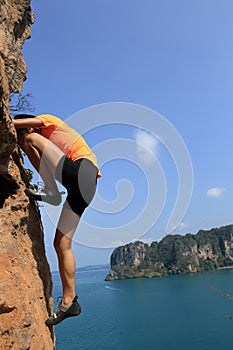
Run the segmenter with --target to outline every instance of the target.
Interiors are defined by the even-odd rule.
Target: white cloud
[[[178,229],[182,230],[186,229],[190,227],[191,226],[183,222],[182,221],[178,227]]]
[[[126,244],[127,243],[120,240],[115,240],[117,241],[114,241],[111,243],[113,247],[117,247],[122,246]]]
[[[141,159],[144,163],[149,164],[153,162],[155,157],[158,157],[158,151],[159,143],[158,139],[149,133],[141,129],[137,129],[135,132],[135,137],[137,145],[137,151],[140,161]]]
[[[215,188],[210,188],[207,192],[207,197],[217,199],[219,199],[222,195],[225,190],[224,188],[218,187],[213,187]]]
[[[190,228],[190,225],[187,224],[183,222],[182,222],[177,226],[173,226],[172,230],[174,231],[174,230],[178,231],[182,231],[187,229]]]

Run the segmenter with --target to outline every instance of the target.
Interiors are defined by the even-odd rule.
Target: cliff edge
[[[52,283],[50,269],[45,255],[44,238],[40,215],[37,204],[29,201],[24,192],[26,186],[28,186],[28,181],[16,143],[16,134],[10,117],[9,104],[11,92],[20,92],[23,82],[26,78],[26,67],[21,49],[25,40],[30,37],[30,25],[34,22],[29,0],[0,0],[0,140],[0,349],[24,350],[29,349],[34,350],[47,350],[54,349],[54,337],[53,330],[49,330],[44,323],[52,309],[52,299],[51,295]]]

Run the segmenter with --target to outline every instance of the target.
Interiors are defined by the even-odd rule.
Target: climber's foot
[[[55,313],[46,320],[46,325],[50,327],[56,325],[65,319],[69,317],[73,317],[78,316],[81,312],[81,308],[77,300],[78,298],[76,295],[70,306],[66,307],[61,305],[62,301],[59,304],[58,308]]]
[[[62,199],[61,195],[66,193],[64,191],[58,192],[54,194],[52,191],[47,188],[35,191],[27,188],[25,191],[25,192],[29,198],[39,201],[41,201],[46,202],[55,206],[57,206],[61,203]]]

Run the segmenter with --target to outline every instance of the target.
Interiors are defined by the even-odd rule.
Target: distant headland
[[[201,230],[196,234],[176,235],[168,235],[159,242],[154,242],[150,245],[139,241],[121,246],[115,249],[111,256],[110,272],[106,277],[106,281],[143,277],[159,277],[174,274],[194,273],[199,271],[214,270],[229,267],[233,267],[233,225],[229,225],[218,228],[214,228],[207,231]]]

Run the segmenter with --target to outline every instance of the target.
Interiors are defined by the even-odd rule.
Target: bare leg
[[[19,141],[19,145],[27,155],[30,161],[34,167],[41,176],[46,185],[55,193],[59,191],[58,190],[54,177],[55,172],[57,164],[64,155],[63,152],[48,140],[42,136],[36,133],[31,133],[29,134],[25,134],[21,136]]]
[[[58,258],[59,266],[59,270],[63,288],[63,294],[62,305],[65,306],[70,305],[76,295],[75,290],[75,275],[76,265],[74,257],[72,250],[72,238],[75,231],[79,222],[80,216],[76,214],[67,208],[63,208],[59,221],[54,241],[54,245]]]

